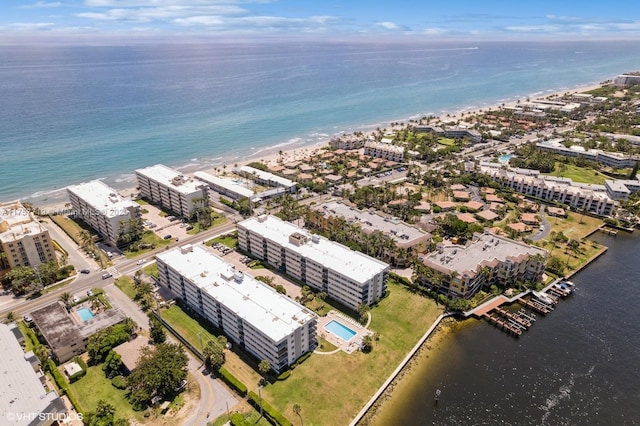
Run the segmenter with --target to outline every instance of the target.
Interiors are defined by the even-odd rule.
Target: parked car
[[[163,238],[164,240],[168,240],[172,238],[173,237],[169,234],[165,235]]]
[[[82,274],[89,274],[90,272],[90,270],[88,269],[81,269],[80,272]]]
[[[94,296],[92,295],[94,294],[93,291],[91,289],[87,290],[87,293],[86,293],[88,297]]]

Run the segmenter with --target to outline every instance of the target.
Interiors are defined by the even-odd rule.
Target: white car
[[[146,263],[146,259],[141,259],[137,261],[137,265],[141,265],[145,263]]]

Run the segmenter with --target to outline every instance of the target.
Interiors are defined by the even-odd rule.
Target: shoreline
[[[533,100],[589,91],[601,87],[603,83],[592,83],[576,84],[573,88],[548,89],[539,91],[529,95],[523,95],[509,99],[499,100],[494,103],[481,106],[471,106],[440,111],[440,115],[436,116],[429,113],[413,115],[408,117],[371,124],[348,126],[349,130],[341,130],[331,135],[324,133],[313,133],[317,136],[322,136],[323,140],[309,141],[305,142],[300,136],[291,138],[289,140],[264,147],[258,147],[255,152],[251,152],[240,156],[234,153],[227,157],[209,157],[195,158],[180,165],[162,163],[186,174],[191,174],[197,171],[203,171],[215,174],[215,169],[225,169],[230,166],[246,164],[257,161],[262,161],[269,165],[279,162],[282,153],[282,163],[302,160],[313,153],[327,147],[331,138],[344,134],[350,134],[356,131],[361,131],[366,136],[373,134],[376,128],[399,130],[407,126],[412,119],[428,116],[435,116],[436,120],[442,122],[450,122],[463,121],[467,117],[493,110],[512,107],[527,99]],[[41,209],[48,211],[63,211],[68,200],[66,191],[64,187],[45,191],[37,191],[28,196],[17,198],[18,201],[29,202]],[[129,172],[115,176],[97,177],[83,181],[98,179],[102,180],[123,196],[130,197],[137,193],[134,169]],[[287,149],[282,148],[299,143],[303,144]],[[153,165],[147,164],[138,166],[141,168]],[[16,199],[2,201],[7,203]],[[391,127],[391,123],[399,124]],[[77,184],[82,182],[75,182],[71,184]]]

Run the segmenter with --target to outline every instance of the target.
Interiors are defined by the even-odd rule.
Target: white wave
[[[546,425],[546,422],[550,415],[553,408],[557,407],[562,401],[570,399],[572,391],[575,385],[575,379],[578,378],[587,377],[591,376],[596,366],[592,365],[586,373],[582,374],[576,373],[577,374],[571,373],[567,384],[561,385],[556,394],[553,394],[548,397],[545,404],[539,407],[544,413],[541,420],[541,425]]]

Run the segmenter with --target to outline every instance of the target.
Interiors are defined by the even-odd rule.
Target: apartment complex
[[[547,254],[545,250],[503,237],[486,233],[474,235],[474,239],[465,246],[453,244],[447,245],[439,244],[437,250],[425,257],[423,263],[432,273],[419,277],[420,284],[432,286],[439,291],[452,297],[463,298],[469,298],[484,286],[495,284],[507,286],[512,286],[518,281],[540,281],[545,267]]]
[[[254,256],[267,262],[287,274],[317,290],[325,292],[328,296],[355,310],[360,303],[370,305],[382,298],[386,290],[386,279],[390,265],[317,235],[311,234],[305,230],[274,216],[264,215],[258,217],[254,217],[238,223],[238,242],[241,249]]]
[[[100,330],[124,321],[126,317],[120,310],[113,308],[95,314],[92,318],[84,320],[74,311],[69,312],[62,302],[58,301],[29,313],[47,344],[51,349],[53,358],[59,363],[63,363],[86,351],[89,337]]]
[[[207,199],[207,188],[206,184],[194,179],[186,177],[181,173],[162,164],[158,164],[153,166],[141,169],[135,171],[140,192],[140,196],[145,198],[163,208],[183,217],[188,218],[194,214],[196,208],[203,206]]]
[[[513,168],[503,169],[504,164],[496,163],[481,162],[478,168],[479,172],[488,175],[502,185],[524,194],[549,201],[556,201],[569,206],[577,210],[589,212],[605,216],[612,215],[617,204],[608,194],[605,185],[575,183],[571,179],[544,175],[536,170]]]
[[[630,179],[628,180],[605,180],[605,186],[607,193],[612,199],[617,200],[623,199],[624,200],[628,199],[630,195],[636,192],[640,191],[640,179]]]
[[[297,183],[289,179],[276,175],[272,173],[244,165],[239,167],[235,170],[238,175],[248,178],[261,185],[270,187],[281,188],[286,192],[291,193],[295,193]]]
[[[0,323],[0,355],[3,365],[3,372],[0,376],[0,424],[8,426],[46,426],[58,424],[57,420],[63,420],[67,409],[55,390],[47,390],[45,376],[41,369],[40,362],[32,351],[25,353],[14,332],[17,328],[15,324],[6,325]]]
[[[414,130],[418,133],[435,133],[436,135],[448,138],[459,139],[467,138],[474,143],[478,143],[482,141],[482,137],[481,133],[475,130],[462,127],[455,127],[445,128],[429,125],[417,125]]]
[[[267,359],[275,371],[280,372],[292,364],[304,353],[314,350],[317,345],[316,325],[317,316],[311,311],[256,279],[237,271],[230,265],[201,245],[195,246],[188,245],[156,255],[158,266],[160,284],[165,287],[221,330],[230,340],[239,345],[259,359]]]
[[[332,138],[329,143],[330,148],[337,150],[337,149],[352,150],[363,148],[367,139],[365,136],[352,134],[350,135],[342,135],[338,137]]]
[[[630,156],[615,152],[610,152],[593,149],[586,150],[581,146],[572,146],[568,148],[562,144],[563,139],[555,139],[536,143],[536,147],[541,150],[569,157],[581,157],[591,161],[597,162],[613,168],[633,168],[640,159],[636,156]]]
[[[396,145],[389,143],[373,141],[367,141],[364,145],[364,154],[370,156],[378,158],[382,158],[388,160],[398,162],[402,162],[404,159],[404,155],[405,151],[404,147]]]
[[[0,259],[0,270],[20,266],[29,266],[34,267],[44,263],[56,260],[55,251],[48,230],[36,219],[34,215],[25,209],[20,202],[0,203],[0,253],[5,253]]]
[[[76,215],[100,234],[105,241],[112,245],[116,246],[122,232],[126,232],[126,222],[132,220],[140,218],[140,207],[136,202],[122,197],[115,190],[99,180],[96,180],[67,187],[69,198]]]
[[[632,73],[634,74],[624,74],[616,76],[614,80],[614,85],[620,87],[627,87],[640,84],[640,74]]]
[[[383,259],[397,266],[404,266],[415,252],[425,251],[431,240],[431,234],[412,226],[394,217],[384,215],[373,210],[360,210],[355,207],[340,201],[331,201],[326,203],[311,207],[309,218],[311,225],[323,230],[336,225],[339,217],[348,224],[357,225],[361,232],[365,234],[371,234],[378,231],[390,238],[395,243],[395,248],[386,249]],[[354,239],[359,240],[357,234]]]

